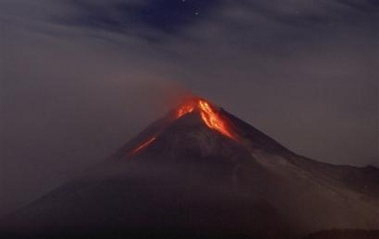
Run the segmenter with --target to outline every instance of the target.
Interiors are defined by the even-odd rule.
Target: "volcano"
[[[1,229],[8,238],[278,238],[301,238],[310,233],[332,229],[346,229],[379,230],[379,170],[371,166],[360,168],[349,166],[339,166],[318,162],[296,154],[263,133],[221,108],[202,98],[192,97],[181,103],[164,117],[154,122],[107,160],[53,191],[2,220]]]

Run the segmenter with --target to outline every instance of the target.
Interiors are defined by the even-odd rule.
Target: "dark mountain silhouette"
[[[331,229],[350,229],[373,230],[378,229],[379,170],[372,166],[361,168],[325,164],[297,155],[263,133],[222,109],[200,98],[191,98],[148,127],[105,162],[4,219],[1,228],[8,238],[231,238],[299,238],[314,232]]]

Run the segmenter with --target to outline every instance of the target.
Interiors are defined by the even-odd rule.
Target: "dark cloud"
[[[136,1],[107,1],[102,3],[82,0],[74,0],[70,3],[79,11],[70,19],[61,19],[61,21],[67,24],[101,29],[109,31],[115,31],[128,34],[139,34],[152,37],[156,34],[162,32],[168,34],[178,34],[186,28],[199,23],[213,11],[220,6],[222,1],[210,0],[206,1],[198,0],[158,0]]]
[[[99,1],[73,0],[69,4],[76,9],[75,14],[61,18],[60,22],[67,24],[143,36],[157,37],[161,33],[172,35],[187,35],[186,29],[210,20],[223,24],[223,28],[231,27],[241,31],[257,31],[254,33],[269,31],[273,23],[279,25],[273,31],[277,31],[279,27],[284,28],[286,24],[294,29],[284,29],[295,34],[314,34],[322,30],[326,31],[336,25],[353,25],[375,30],[378,6],[377,2],[368,0],[364,1],[347,0],[329,1],[262,1],[240,0],[231,2],[210,0],[206,1],[196,0],[152,0],[140,1],[132,0],[126,1],[114,0],[103,2]],[[268,21],[262,25],[259,18],[264,18]],[[236,12],[232,15],[227,15],[230,9]],[[260,27],[269,27],[264,30]]]

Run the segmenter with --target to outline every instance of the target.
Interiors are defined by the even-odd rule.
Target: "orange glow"
[[[216,130],[222,134],[230,138],[235,139],[231,131],[227,126],[225,122],[214,109],[210,106],[208,102],[201,100],[199,102],[199,106],[201,110],[201,116],[203,120],[208,127]]]
[[[156,139],[156,136],[154,136],[150,138],[145,142],[140,145],[131,152],[131,154],[135,154],[137,153],[148,146],[149,145]]]
[[[222,117],[219,113],[218,109],[213,106],[205,100],[200,98],[191,98],[178,106],[175,112],[175,119],[177,119],[196,110],[200,113],[201,118],[206,126],[212,129],[217,131],[223,135],[236,141],[237,141],[237,138],[233,132],[230,128],[227,122]],[[130,152],[131,156],[132,155],[136,154],[147,147],[155,140],[156,140],[157,136],[153,136],[137,147]]]
[[[194,110],[195,106],[191,104],[187,104],[189,105],[184,105],[178,109],[177,114],[177,118],[179,118],[186,114],[190,113]]]
[[[218,111],[209,103],[203,99],[195,98],[196,99],[191,99],[186,102],[178,107],[176,114],[176,118],[179,118],[186,114],[193,112],[196,109],[200,111],[201,118],[208,127],[215,130],[224,135],[232,139],[236,140],[236,138],[231,130],[228,126],[224,119],[220,116]]]

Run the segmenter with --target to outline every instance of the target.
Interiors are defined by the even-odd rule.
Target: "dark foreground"
[[[241,234],[227,235],[192,233],[181,231],[167,231],[157,230],[153,231],[149,230],[136,230],[130,231],[114,231],[110,232],[108,231],[92,233],[84,232],[64,232],[48,234],[44,234],[42,233],[34,235],[18,234],[5,234],[0,233],[0,238],[3,239],[153,239],[157,238],[158,239],[162,238],[167,239],[273,239],[280,238],[285,239],[294,238],[287,235],[282,237],[271,235],[261,235],[249,236]],[[379,230],[324,230],[326,231],[315,232],[301,239],[379,239]]]

